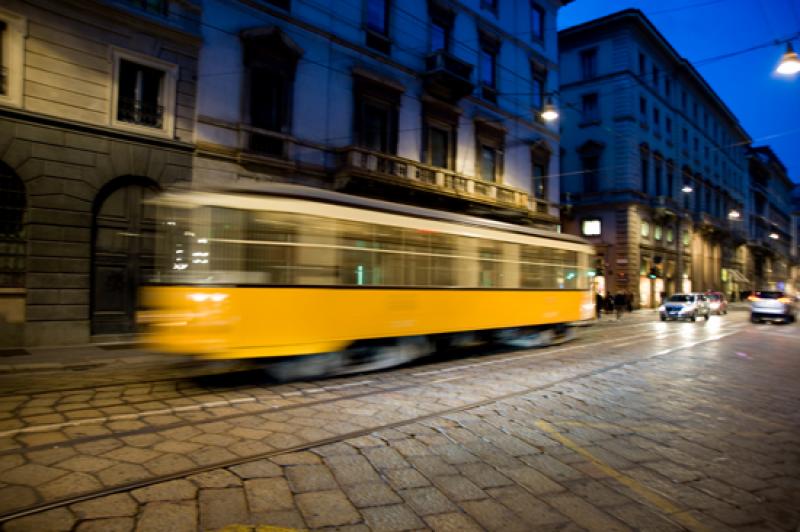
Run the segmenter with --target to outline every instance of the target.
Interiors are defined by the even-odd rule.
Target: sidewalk
[[[157,355],[149,352],[137,344],[128,342],[93,344],[75,346],[61,346],[0,349],[0,374],[27,371],[40,371],[66,369],[87,369],[116,364],[128,364],[163,360],[163,356]]]

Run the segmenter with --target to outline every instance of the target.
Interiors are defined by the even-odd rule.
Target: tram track
[[[175,375],[154,379],[128,378],[119,382],[107,383],[89,383],[85,385],[66,388],[53,388],[22,392],[17,391],[9,392],[0,392],[0,400],[23,397],[27,400],[32,400],[44,395],[61,393],[68,394],[85,392],[90,391],[94,393],[109,393],[113,388],[131,385],[155,385],[168,382],[183,383],[191,383],[196,380],[220,378],[229,375],[261,372],[259,368],[251,363],[242,363],[244,364],[229,371],[223,371],[214,373],[204,372],[193,375]],[[186,395],[176,395],[172,397],[151,398],[139,402],[163,401],[191,397]],[[626,325],[626,330],[653,325],[651,321]],[[571,345],[582,345],[582,341],[592,339],[581,336],[571,341]],[[116,405],[103,404],[102,407],[129,405],[137,404],[134,402],[121,402]],[[244,383],[240,388],[251,388],[259,385],[252,382]],[[435,364],[452,362],[452,360],[441,361],[427,359],[428,363]],[[193,361],[186,363],[195,368],[203,362]],[[224,392],[236,391],[235,388],[225,387]],[[116,368],[109,373],[119,373]],[[86,403],[95,409],[100,407]],[[216,393],[210,390],[201,393]],[[140,368],[143,370],[152,369],[151,367]],[[510,353],[515,349],[508,349]],[[596,331],[590,331],[590,335]]]
[[[318,406],[344,400],[358,399],[376,393],[398,392],[430,384],[461,379],[463,375],[442,380],[424,381],[426,377],[473,369],[479,367],[503,365],[533,358],[541,358],[577,349],[607,344],[619,341],[616,337],[587,344],[573,344],[540,351],[522,350],[522,354],[510,353],[499,358],[474,362],[470,361],[482,357],[475,357],[458,361],[464,363],[448,366],[446,362],[432,365],[446,365],[441,368],[435,368],[420,372],[414,367],[403,369],[399,376],[415,378],[421,382],[379,388],[318,401],[309,401],[287,405],[275,405],[262,409],[214,417],[203,420],[185,420],[169,424],[153,425],[143,428],[101,435],[81,437],[68,440],[70,444],[79,444],[113,437],[118,438],[169,430],[204,422],[214,422],[225,421],[248,415],[258,415],[284,411],[297,408]],[[207,403],[179,406],[135,413],[127,413],[96,418],[87,418],[40,425],[35,425],[0,431],[0,438],[36,433],[53,432],[68,428],[109,423],[141,419],[149,416],[179,414],[185,412],[209,410],[219,406],[232,406],[236,404],[257,402],[261,399],[286,400],[294,400],[298,397],[312,396],[317,393],[338,391],[354,387],[350,384],[325,386],[321,384],[315,388],[282,393],[269,392],[276,397],[259,398],[256,391],[270,391],[263,386],[257,386],[253,393],[226,401],[217,399]],[[51,444],[0,449],[0,456],[9,454],[23,450],[27,452],[49,448]],[[123,403],[118,406],[127,406],[164,401],[164,399],[151,399],[137,403]],[[253,389],[252,385],[244,385],[238,390],[226,390],[226,392],[239,391],[245,388]],[[631,345],[630,342],[611,346]],[[209,393],[205,394],[218,397],[218,393]],[[311,394],[308,390],[319,390]],[[202,392],[194,397],[204,396]],[[679,332],[673,335],[680,336]]]
[[[726,330],[722,328],[717,334],[688,343],[665,349],[649,355],[626,359],[593,369],[507,393],[397,421],[373,426],[328,437],[315,439],[296,445],[188,469],[165,475],[159,475],[77,495],[57,499],[20,508],[0,515],[0,524],[14,519],[80,502],[128,491],[217,469],[229,467],[347,440],[390,429],[421,422],[447,415],[458,413],[543,390],[562,384],[596,376],[625,366],[638,364],[652,359],[666,356],[675,352],[722,339],[740,333],[745,327],[731,327]],[[393,390],[382,389],[368,392],[369,396],[378,393],[393,393]],[[444,379],[439,382],[456,380],[470,376],[464,375]],[[411,388],[432,382],[407,385],[399,388]],[[328,399],[319,403],[331,403],[338,399]],[[539,357],[556,353],[540,353]],[[641,340],[648,341],[648,337]]]

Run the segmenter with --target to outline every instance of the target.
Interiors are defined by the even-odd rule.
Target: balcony
[[[441,50],[427,55],[424,77],[426,90],[430,93],[445,100],[454,102],[469,94],[474,90],[474,86],[470,79],[472,74],[473,66],[445,51]]]
[[[485,181],[460,174],[450,170],[431,166],[412,160],[355,147],[349,147],[342,150],[337,177],[362,177],[426,191],[455,198],[459,198],[499,207],[510,208],[525,214],[534,214],[541,218],[553,218],[549,213],[550,203],[531,196],[525,192],[509,186]]]
[[[678,203],[671,197],[662,195],[651,198],[651,205],[655,210],[655,216],[658,218],[667,218],[676,216],[679,209]]]
[[[730,229],[728,221],[713,216],[706,212],[697,212],[693,214],[693,220],[697,228],[701,231],[710,234],[728,232]]]

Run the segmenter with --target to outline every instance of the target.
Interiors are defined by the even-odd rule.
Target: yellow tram
[[[158,350],[217,359],[291,356],[336,353],[364,359],[367,345],[370,358],[391,352],[392,364],[429,352],[437,343],[456,343],[470,333],[509,338],[548,330],[594,316],[588,265],[591,247],[578,238],[489,220],[290,185],[270,185],[256,191],[190,191],[166,193],[155,199],[158,226],[156,267],[142,293],[141,321],[147,325],[148,339]]]

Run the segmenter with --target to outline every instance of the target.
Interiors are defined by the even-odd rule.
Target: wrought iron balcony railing
[[[117,116],[117,120],[155,128],[163,128],[164,108],[156,103],[143,101],[138,99],[120,97],[118,103]]]
[[[355,147],[350,147],[343,150],[339,173],[361,174],[368,177],[373,177],[452,196],[466,198],[500,206],[506,206],[526,211],[549,215],[550,204],[544,200],[536,198],[524,191],[505,185],[486,181],[457,173],[451,170],[435,167],[412,160]]]

